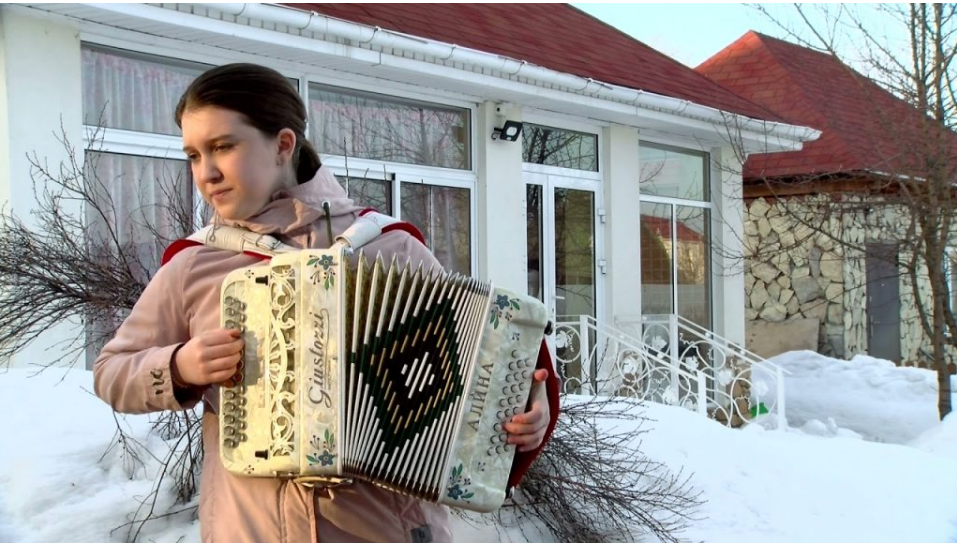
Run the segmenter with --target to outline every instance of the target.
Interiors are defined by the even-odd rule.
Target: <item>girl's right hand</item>
[[[190,339],[184,346],[177,351],[170,366],[174,380],[187,385],[205,385],[228,381],[241,367],[241,353],[244,346],[240,331],[233,329],[218,329],[208,331]]]

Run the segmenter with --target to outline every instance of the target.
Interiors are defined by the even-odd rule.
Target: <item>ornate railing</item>
[[[573,321],[558,321],[555,335],[556,357],[566,393],[575,393],[636,397],[658,403],[683,406],[732,426],[737,426],[754,417],[765,414],[775,417],[778,428],[786,428],[784,393],[784,370],[747,350],[677,315],[647,315],[638,322],[625,324],[627,332],[599,322],[590,316],[582,316]]]

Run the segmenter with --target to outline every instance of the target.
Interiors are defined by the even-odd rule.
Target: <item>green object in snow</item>
[[[764,403],[760,403],[751,407],[750,412],[751,417],[754,418],[760,415],[770,413]]]

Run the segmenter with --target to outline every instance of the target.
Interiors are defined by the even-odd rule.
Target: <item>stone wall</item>
[[[773,334],[807,334],[807,319],[818,319],[817,351],[825,355],[847,358],[868,352],[868,325],[865,245],[871,241],[899,242],[900,262],[909,262],[908,243],[916,234],[904,232],[909,223],[903,212],[891,208],[866,206],[862,199],[844,197],[840,207],[831,206],[828,195],[778,200],[755,199],[749,203],[745,224],[745,290],[746,318],[751,328],[762,333],[749,335],[749,342],[760,342]],[[925,365],[930,350],[928,338],[923,334],[911,275],[902,273],[899,280],[900,301],[901,363],[905,365]],[[931,287],[925,271],[916,278],[917,292],[926,306],[931,303]],[[957,354],[949,350],[949,363],[954,366]],[[952,246],[957,247],[956,234]]]
[[[841,357],[845,356],[845,330],[849,324],[845,314],[845,273],[843,244],[835,243],[834,234],[840,235],[843,225],[839,217],[821,217],[812,202],[769,202],[762,198],[749,203],[745,224],[746,271],[745,276],[746,302],[746,320],[770,323],[782,323],[779,334],[787,330],[786,323],[798,320],[813,319],[819,322],[818,351],[824,354]]]

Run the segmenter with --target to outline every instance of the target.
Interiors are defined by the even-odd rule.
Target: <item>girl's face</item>
[[[271,195],[281,188],[296,184],[291,162],[296,140],[294,132],[286,127],[274,137],[266,136],[245,121],[243,114],[230,110],[211,106],[186,111],[181,118],[184,151],[190,163],[195,184],[200,193],[222,218],[232,220],[245,220],[255,214],[267,204]]]

